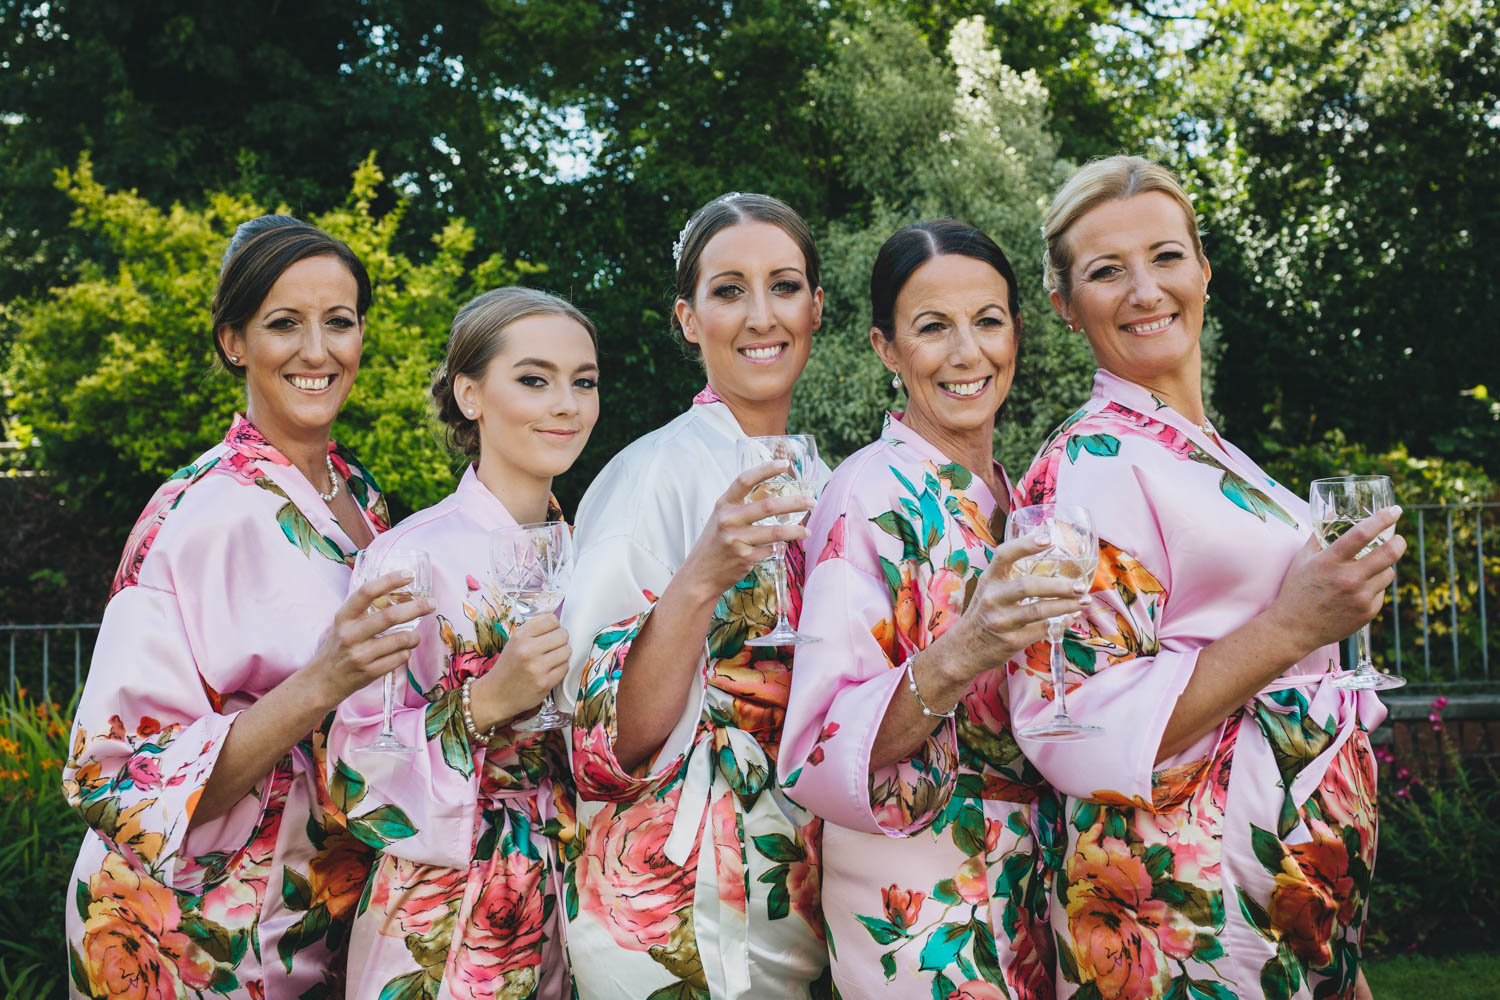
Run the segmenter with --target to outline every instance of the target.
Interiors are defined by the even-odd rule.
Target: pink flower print
[[[466,575],[465,580],[467,590],[471,592],[481,590],[481,583],[472,575]]]
[[[125,764],[123,778],[133,783],[136,790],[148,791],[160,788],[162,783],[159,758],[153,754],[145,753],[138,753],[128,758]]]
[[[628,806],[602,811],[588,828],[577,877],[581,909],[593,914],[622,948],[644,952],[655,946],[673,947],[672,936],[682,923],[682,912],[692,905],[698,861],[697,843],[683,866],[672,863],[664,853],[681,792],[679,787],[661,798],[646,796]]]
[[[738,827],[732,792],[726,792],[713,803],[711,817],[714,841],[715,859],[720,899],[722,903],[742,913],[746,913],[745,870],[741,850],[741,838]]]
[[[957,987],[946,996],[945,1000],[1009,1000],[999,986],[980,980],[970,980]]]
[[[451,987],[455,1000],[485,1000],[500,995],[500,980],[512,978],[509,974],[539,967],[545,926],[542,882],[545,874],[543,865],[517,852],[504,855],[484,879],[482,892],[469,917],[467,934],[452,969]],[[535,983],[536,972],[518,978]]]
[[[398,938],[411,934],[425,935],[438,923],[456,911],[464,892],[467,870],[439,868],[421,864],[387,854],[375,876],[377,880],[372,892],[371,905],[382,909],[395,919],[381,922],[381,933]]]
[[[839,559],[844,558],[845,548],[846,522],[846,515],[841,514],[835,521],[828,534],[827,540],[819,556],[815,565],[830,559]]]

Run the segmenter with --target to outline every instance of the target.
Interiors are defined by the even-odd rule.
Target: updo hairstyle
[[[895,336],[894,310],[897,297],[916,270],[933,258],[945,255],[965,256],[988,264],[1006,281],[1008,292],[1007,306],[1015,326],[1015,337],[1018,351],[1024,330],[1017,295],[1018,285],[1013,268],[1003,251],[987,234],[972,225],[953,219],[938,219],[913,223],[898,230],[880,247],[873,267],[870,282],[872,325],[890,342]]]
[[[454,384],[458,376],[467,376],[477,382],[482,380],[492,360],[505,349],[505,331],[511,324],[532,316],[553,315],[573,320],[585,329],[597,351],[598,341],[596,327],[578,308],[561,298],[539,290],[523,287],[505,287],[488,291],[472,299],[459,309],[452,322],[444,362],[432,376],[431,394],[438,420],[444,425],[448,447],[472,459],[479,457],[480,437],[478,423],[464,413],[454,395]]]
[[[1205,259],[1197,218],[1191,201],[1175,175],[1165,167],[1139,156],[1117,155],[1088,163],[1073,174],[1054,196],[1045,218],[1042,231],[1045,244],[1043,260],[1045,288],[1069,302],[1072,290],[1071,269],[1075,259],[1066,234],[1087,213],[1107,202],[1127,199],[1143,193],[1160,192],[1175,200],[1183,211],[1194,252],[1200,262]]]
[[[264,215],[241,224],[230,241],[221,264],[221,272],[211,308],[212,321],[211,340],[221,366],[236,377],[245,378],[245,367],[231,362],[218,336],[218,331],[226,325],[238,334],[254,316],[281,275],[295,263],[311,257],[332,256],[339,260],[355,279],[357,287],[356,313],[362,322],[368,310],[372,295],[370,280],[362,263],[347,245],[318,228],[288,215]]]
[[[676,263],[674,298],[693,303],[700,274],[700,261],[704,248],[713,237],[725,229],[741,223],[762,222],[777,226],[792,239],[804,256],[804,269],[810,290],[820,287],[820,260],[810,228],[800,215],[779,199],[767,195],[735,192],[719,196],[699,209],[685,225],[673,250]],[[700,354],[698,345],[688,342],[672,308],[671,325],[681,345],[690,354]]]

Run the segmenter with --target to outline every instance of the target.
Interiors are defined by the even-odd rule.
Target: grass
[[[1500,954],[1475,952],[1444,957],[1411,956],[1368,960],[1363,966],[1375,1000],[1494,1000],[1500,987]]]

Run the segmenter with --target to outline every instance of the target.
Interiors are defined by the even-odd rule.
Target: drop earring
[[[892,388],[899,391],[902,387],[903,383],[899,374],[893,374],[891,381]]]

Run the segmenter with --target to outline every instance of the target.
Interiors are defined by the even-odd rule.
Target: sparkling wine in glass
[[[373,578],[394,572],[406,572],[412,576],[412,582],[376,598],[367,609],[367,614],[374,614],[388,607],[431,596],[431,569],[429,557],[425,551],[399,548],[390,550],[378,557],[370,556],[368,549],[357,554],[354,570],[354,583],[358,587]],[[355,749],[364,753],[409,754],[416,751],[399,739],[393,728],[393,714],[396,695],[396,671],[390,671],[383,677],[383,711],[381,732],[374,741]],[[396,624],[383,633],[409,631],[416,627],[416,620]]]
[[[565,521],[551,521],[505,527],[492,532],[491,543],[493,574],[500,593],[510,604],[514,620],[518,623],[538,614],[556,613],[562,604],[572,567],[574,551],[571,529]],[[564,728],[570,725],[573,716],[558,709],[553,694],[548,692],[535,714],[510,723],[513,730],[532,732]]]
[[[812,435],[774,435],[744,438],[737,443],[737,459],[742,470],[776,460],[789,462],[789,469],[755,485],[747,495],[746,502],[753,502],[772,497],[816,497],[819,455]],[[793,629],[788,619],[787,570],[785,543],[775,542],[772,566],[776,590],[777,621],[771,632],[746,640],[748,646],[774,646],[808,644],[821,639]],[[761,519],[757,523],[763,525],[797,524],[806,516],[805,512],[796,511]]]
[[[1006,521],[1005,540],[1045,535],[1049,543],[1046,549],[1015,561],[1011,576],[1029,575],[1091,581],[1098,566],[1098,542],[1088,509],[1080,506],[1065,504],[1041,504],[1014,509]],[[1048,618],[1048,636],[1050,647],[1050,669],[1054,693],[1054,714],[1050,719],[1019,731],[1017,735],[1034,741],[1061,742],[1095,739],[1103,735],[1102,728],[1074,720],[1068,714],[1065,701],[1066,663],[1062,645],[1068,616]]]
[[[1394,496],[1390,478],[1383,476],[1347,476],[1313,481],[1310,487],[1309,505],[1315,534],[1321,547],[1326,548],[1357,523],[1394,504]],[[1370,626],[1367,622],[1356,633],[1357,664],[1354,671],[1336,676],[1332,682],[1336,687],[1357,690],[1387,690],[1405,686],[1405,678],[1375,669],[1370,653]],[[1383,531],[1355,556],[1361,559],[1393,537],[1395,529],[1393,525]]]

